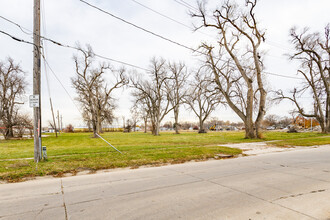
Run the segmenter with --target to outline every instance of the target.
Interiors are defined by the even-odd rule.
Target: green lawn
[[[91,133],[84,133],[62,134],[57,139],[53,135],[43,138],[43,146],[47,146],[48,161],[38,163],[38,169],[35,169],[36,165],[31,159],[18,159],[21,158],[33,158],[33,140],[20,140],[0,141],[0,180],[13,181],[17,181],[25,177],[29,177],[47,175],[61,175],[69,172],[73,173],[83,170],[89,170],[92,172],[99,169],[104,169],[122,167],[130,167],[135,168],[144,165],[160,165],[166,163],[179,163],[191,160],[202,160],[214,158],[215,154],[223,154],[236,155],[241,153],[242,150],[218,146],[222,144],[246,142],[277,140],[287,140],[274,143],[278,145],[288,145],[288,143],[299,143],[299,139],[304,144],[308,142],[313,143],[330,144],[330,138],[318,133],[294,133],[290,134],[282,132],[267,132],[264,134],[265,138],[261,140],[250,140],[244,139],[244,132],[210,132],[206,134],[200,134],[193,132],[185,132],[179,135],[168,132],[164,133],[157,137],[139,132],[135,133],[105,133],[101,135],[124,154],[119,154],[100,139],[91,138]]]

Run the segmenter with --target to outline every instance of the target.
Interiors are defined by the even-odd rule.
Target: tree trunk
[[[321,128],[321,132],[323,133],[327,133],[326,129],[327,131],[327,128],[326,124],[321,118],[317,118],[317,120],[319,123]],[[313,123],[314,122],[311,122],[311,127]]]
[[[100,133],[100,112],[98,109],[96,119],[96,133]]]
[[[153,120],[151,120],[151,131],[153,135],[155,135],[156,125],[155,126],[155,121]]]
[[[155,136],[159,136],[160,124],[161,123],[157,122],[155,124],[155,129],[154,134]]]
[[[249,82],[247,97],[247,99],[246,116],[244,121],[246,130],[245,129],[246,135],[245,133],[245,138],[250,139],[252,139],[256,137],[255,135],[253,117],[253,96],[254,92],[253,91],[252,82]]]
[[[93,135],[94,139],[95,138],[99,137],[96,135],[97,131],[97,122],[94,120],[92,120]]]
[[[254,125],[255,125],[255,137],[260,138],[262,138],[260,130],[260,122],[262,121],[256,121]]]
[[[205,129],[204,128],[204,123],[203,119],[200,118],[199,121],[199,125],[200,125],[198,134],[199,133],[207,133]]]
[[[145,118],[144,123],[145,124],[144,133],[147,133],[147,118]]]
[[[14,137],[13,130],[12,126],[11,125],[7,125],[9,126],[6,126],[5,137],[6,140],[10,139]]]
[[[178,117],[179,112],[178,109],[174,109],[174,113],[175,123],[175,134],[179,134],[179,130]]]
[[[327,95],[326,110],[326,116],[325,121],[326,121],[325,125],[326,123],[325,128],[326,126],[325,130],[325,133],[330,133],[330,95]]]
[[[254,128],[252,120],[249,120],[245,122],[245,138],[250,139],[252,139],[256,137],[255,134]]]

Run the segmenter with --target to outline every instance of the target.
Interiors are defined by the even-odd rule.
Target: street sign
[[[30,95],[29,98],[29,105],[31,108],[35,107],[39,107],[39,95]]]

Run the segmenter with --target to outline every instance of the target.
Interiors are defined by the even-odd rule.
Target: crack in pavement
[[[196,178],[201,180],[192,181],[190,182],[177,184],[165,186],[148,189],[132,192],[115,195],[109,196],[104,196],[103,198],[87,200],[86,201],[82,201],[68,204],[69,205],[74,205],[78,204],[85,203],[102,200],[111,198],[120,197],[124,196],[137,194],[147,192],[164,189],[172,187],[181,186],[194,183],[203,182],[203,180],[199,178],[195,177]]]
[[[20,215],[25,215],[25,214],[37,212],[38,210],[32,210],[30,211],[29,211],[18,213],[6,215],[0,216],[0,220],[2,218],[12,217]],[[39,213],[38,212],[36,217],[43,211],[45,211],[58,208],[63,206],[53,206],[55,207],[42,208],[40,212],[39,210]]]
[[[61,178],[61,190],[63,202],[64,212],[65,210],[65,219],[68,220],[67,209],[64,196],[63,183]]]
[[[55,192],[53,193],[45,193],[36,195],[24,196],[12,197],[8,198],[4,198],[4,200],[2,197],[2,201],[7,201],[19,199],[31,199],[36,197],[45,196],[50,196],[60,194],[60,192]]]
[[[230,189],[234,191],[242,193],[252,197],[263,201],[269,203],[273,205],[279,206],[281,207],[297,213],[308,217],[312,219],[318,219],[314,217],[309,215],[293,209],[287,207],[280,204],[275,203],[259,197],[244,191],[239,190],[232,187],[227,186],[216,182],[211,181],[207,181],[206,179],[206,181],[220,186],[226,188]]]
[[[197,177],[191,174],[185,173],[179,172],[181,171],[176,171],[188,176],[197,178],[203,180],[203,181],[211,183],[228,189],[241,193],[245,194],[249,196],[265,202],[269,203],[273,205],[279,206],[281,207],[297,213],[308,217],[312,219],[318,219],[314,217],[304,213],[300,212],[300,211],[289,208],[280,204],[274,203],[273,201],[269,201],[265,199],[259,197],[244,191],[242,191],[238,189],[215,182],[210,179],[210,180],[199,177]]]
[[[42,208],[37,214],[35,217],[36,220],[37,216],[41,214],[44,210],[44,208]]]
[[[329,189],[323,189],[319,190],[314,190],[306,193],[292,194],[294,195],[284,196],[274,200],[272,200],[273,202],[276,201],[283,199],[286,199],[292,197],[297,197],[310,194],[324,192],[328,190]]]

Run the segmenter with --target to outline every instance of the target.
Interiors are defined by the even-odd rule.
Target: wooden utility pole
[[[59,135],[61,133],[60,124],[59,110],[57,110],[57,117],[58,121]]]
[[[41,68],[40,49],[40,0],[34,0],[34,25],[33,29],[34,33],[33,38],[34,46],[33,55],[34,53],[33,62],[33,95],[34,95],[38,96],[39,100],[39,106],[33,108],[34,116],[34,161],[36,162],[40,161],[42,156],[41,153],[41,127],[42,129],[41,122],[41,110],[40,81]]]
[[[63,122],[62,118],[63,120],[62,114],[60,117],[61,121],[60,126],[60,130],[63,131]]]

